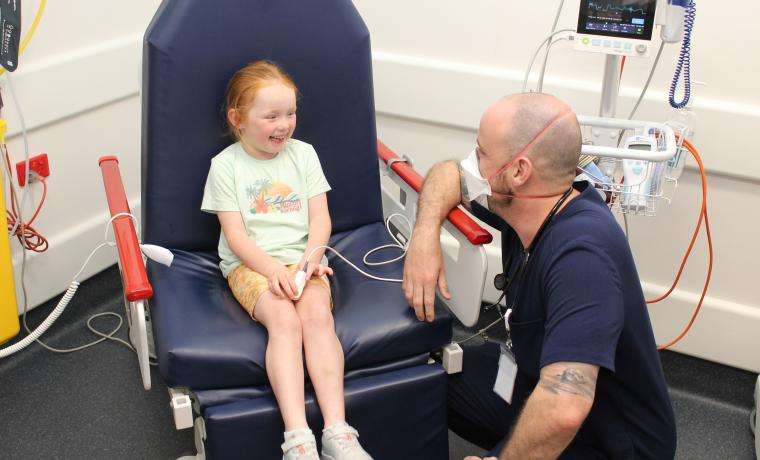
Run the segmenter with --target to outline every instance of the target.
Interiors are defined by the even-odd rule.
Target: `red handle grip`
[[[113,219],[113,231],[118,251],[125,297],[130,301],[149,299],[153,294],[153,290],[148,280],[133,220],[128,216],[121,216]],[[114,156],[104,156],[99,159],[99,165],[101,169],[109,210],[112,217],[120,213],[130,213],[126,196],[118,165],[118,159]]]
[[[464,212],[457,207],[448,214],[447,219],[474,245],[480,245],[492,242],[492,235]],[[414,190],[420,193],[422,189],[423,177],[418,173],[408,164],[404,162],[396,162],[391,165],[391,169]],[[379,140],[377,141],[378,150],[378,156],[386,164],[392,159],[399,158],[395,153]]]

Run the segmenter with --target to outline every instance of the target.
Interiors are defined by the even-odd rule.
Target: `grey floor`
[[[130,351],[112,343],[105,343],[88,350],[63,356],[54,355],[35,345],[13,357],[0,361],[0,459],[70,459],[79,458],[102,459],[170,459],[193,453],[192,431],[174,431],[168,405],[168,396],[157,372],[153,372],[154,389],[143,391],[136,366],[136,359]],[[749,417],[756,374],[727,367],[666,351],[661,355],[676,411],[678,426],[678,459],[753,459],[753,439],[749,426]],[[117,271],[111,268],[84,283],[64,314],[44,338],[56,346],[73,346],[92,339],[83,324],[84,318],[99,311],[123,312]],[[450,458],[460,460],[466,455],[483,454],[482,450],[450,432]],[[33,310],[30,318],[32,326],[38,324],[53,307],[54,301]],[[103,318],[101,328],[107,327],[111,320]],[[462,328],[456,328],[455,334],[467,333]]]

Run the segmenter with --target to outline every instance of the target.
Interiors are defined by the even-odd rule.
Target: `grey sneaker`
[[[322,460],[372,460],[372,458],[360,445],[358,439],[358,432],[353,428],[344,422],[337,423],[323,430],[322,441]]]
[[[294,430],[286,434],[285,442],[281,446],[283,453],[283,460],[319,460],[315,438],[310,429],[302,429],[300,430]]]

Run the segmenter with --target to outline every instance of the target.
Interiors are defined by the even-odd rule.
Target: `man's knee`
[[[490,342],[480,345],[464,346],[463,372],[448,377],[448,408],[449,424],[452,430],[463,438],[485,449],[490,449],[508,434],[517,416],[517,410],[500,398],[493,390],[499,359],[499,344]]]

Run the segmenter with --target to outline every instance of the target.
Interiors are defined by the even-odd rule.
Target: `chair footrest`
[[[448,437],[446,407],[446,374],[439,364],[416,366],[353,380],[345,383],[346,420],[360,432],[363,447],[375,458],[425,458],[448,459]],[[280,413],[273,395],[268,395],[252,400],[243,400],[208,408],[203,411],[207,436],[205,444],[207,458],[237,459],[249,458],[254,451],[257,458],[278,458],[284,429]],[[313,431],[318,434],[322,428],[322,419],[312,391],[307,391],[306,400],[307,418]],[[388,401],[403,401],[403,404],[388,404]]]

